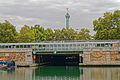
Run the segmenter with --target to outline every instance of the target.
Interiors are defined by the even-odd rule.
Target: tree
[[[62,40],[61,37],[61,30],[57,29],[55,29],[54,32],[54,40]]]
[[[77,40],[90,40],[91,39],[91,35],[89,33],[91,32],[87,29],[83,29],[85,28],[81,29],[82,30],[78,33]]]
[[[61,31],[62,36],[63,40],[76,40],[77,34],[77,33],[74,29],[70,28],[71,29],[67,28],[68,29],[63,28]]]
[[[15,28],[15,26],[13,26],[10,22],[9,23],[6,19],[4,23],[0,23],[0,43],[12,43],[16,42],[16,38],[17,32]]]
[[[34,32],[35,36],[35,41],[37,42],[46,41],[46,36],[47,38],[46,34],[45,29],[39,25],[34,25],[34,27],[31,27],[31,30]]]
[[[66,28],[68,29],[63,28],[62,30],[57,29],[53,30],[56,32],[54,33],[55,37],[54,36],[55,40],[75,40],[77,35],[77,33],[73,30],[75,29],[70,28],[72,29]]]
[[[91,38],[90,33],[89,35],[90,31],[87,29],[80,29],[82,30],[78,33],[73,29],[72,28],[70,29],[66,28],[68,29],[63,28],[62,30],[56,29],[55,30],[55,34],[54,32],[55,38],[54,36],[55,40],[90,40]]]
[[[96,31],[96,35],[95,33],[94,38],[97,40],[103,40],[116,39],[120,39],[120,10],[116,10],[115,12],[114,10],[114,13],[107,12],[103,14],[105,15],[103,17],[99,17],[98,20],[95,20],[93,21],[94,31]]]
[[[53,33],[52,29],[48,28],[45,30],[46,40],[49,41],[54,40],[54,31]]]
[[[29,26],[25,25],[21,28],[20,32],[17,37],[17,41],[21,43],[26,42],[35,42],[35,38],[34,35],[35,35],[33,31],[31,30]]]

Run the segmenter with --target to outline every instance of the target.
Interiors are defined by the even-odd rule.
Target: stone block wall
[[[85,57],[83,59],[83,63],[80,64],[93,65],[120,65],[120,55],[117,47],[110,47],[102,48],[104,47],[101,47],[97,48],[84,48],[83,51],[85,53]]]
[[[22,66],[28,66],[33,64],[32,55],[32,49],[26,49],[28,48],[24,49],[17,49],[13,48],[15,49],[0,49],[0,56],[10,56],[11,58],[11,59],[15,60],[16,65],[19,66],[17,65]]]

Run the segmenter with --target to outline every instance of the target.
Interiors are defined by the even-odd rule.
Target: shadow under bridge
[[[35,64],[36,63],[40,65],[43,64],[43,65],[56,66],[67,66],[65,65],[72,66],[78,66],[79,64],[79,54],[36,54]]]

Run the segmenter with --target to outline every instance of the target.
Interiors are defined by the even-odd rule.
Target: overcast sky
[[[22,26],[26,24],[30,26],[32,26],[36,24],[40,24],[41,26],[45,28],[60,29],[64,27],[65,27],[65,20],[66,8],[69,8],[69,13],[71,17],[70,18],[70,27],[74,28],[72,29],[77,29],[86,28],[90,29],[92,35],[94,32],[92,31],[93,27],[92,24],[93,20],[94,20],[102,16],[106,11],[108,12],[112,12],[115,10],[120,9],[120,0],[0,0],[0,22],[7,20],[11,23],[16,26],[18,32]]]

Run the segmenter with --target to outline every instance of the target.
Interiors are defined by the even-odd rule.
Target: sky
[[[79,32],[81,28],[86,28],[90,30],[92,35],[96,32],[93,31],[93,20],[98,19],[98,18],[103,16],[105,12],[112,12],[119,9],[120,11],[120,0],[0,0],[0,22],[4,22],[2,21],[7,20],[11,23],[16,26],[17,31],[19,31],[21,27],[26,24],[26,25],[33,26],[37,24],[38,24],[45,28],[45,29],[47,28],[56,29],[60,29],[65,28],[65,20],[66,8],[69,8],[70,20],[70,28],[72,28]]]

